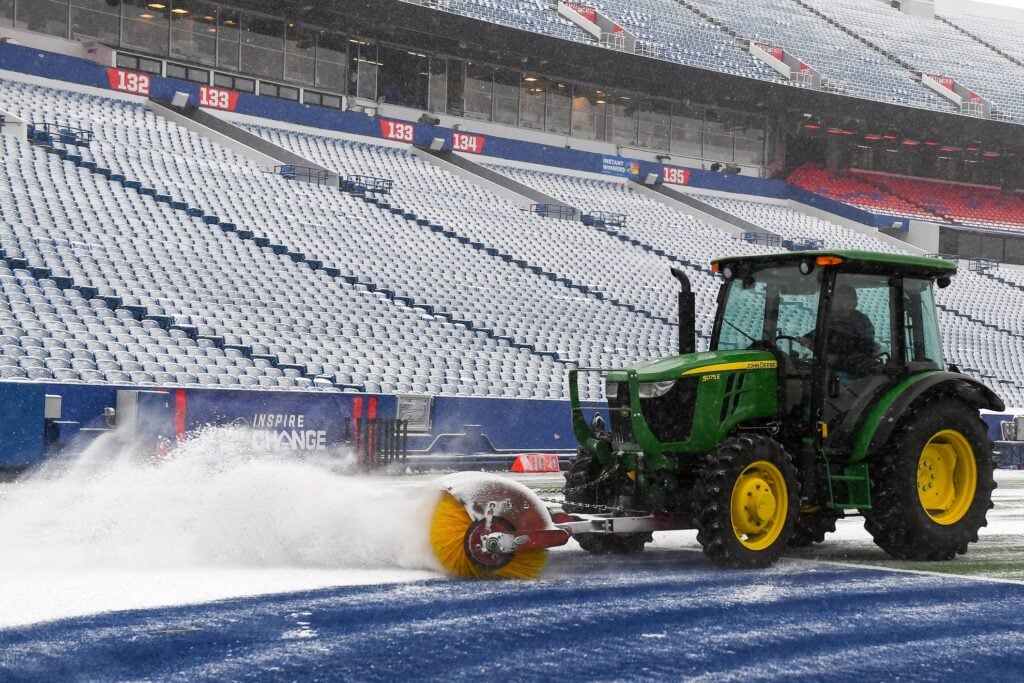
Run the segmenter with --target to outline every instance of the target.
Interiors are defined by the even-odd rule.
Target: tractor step
[[[835,509],[865,509],[871,507],[870,496],[870,487],[867,463],[861,463],[845,467],[842,474],[829,474],[829,490],[831,507]],[[837,493],[845,493],[845,500],[837,499]]]

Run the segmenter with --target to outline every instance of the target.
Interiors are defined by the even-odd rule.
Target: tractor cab
[[[854,252],[808,252],[722,260],[712,266],[724,278],[711,344],[711,350],[760,349],[770,352],[778,360],[781,441],[796,452],[809,436],[820,449],[848,452],[868,409],[890,389],[914,374],[945,369],[932,285],[947,286],[956,266],[950,262]]]

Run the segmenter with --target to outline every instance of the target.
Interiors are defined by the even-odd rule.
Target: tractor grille
[[[663,443],[685,441],[690,438],[697,394],[698,380],[695,376],[677,380],[672,388],[665,394],[659,397],[641,400],[641,408],[648,425],[656,437]]]
[[[627,382],[617,383],[617,391],[614,397],[609,399],[609,412],[612,441],[616,443],[634,443],[635,439],[633,434],[632,423],[629,406],[629,386]]]
[[[697,394],[698,382],[697,377],[678,379],[671,389],[662,396],[641,399],[640,404],[642,413],[650,428],[658,440],[664,443],[686,441],[690,438]],[[635,442],[629,408],[628,383],[619,383],[615,397],[609,400],[609,411],[612,439],[616,442]]]

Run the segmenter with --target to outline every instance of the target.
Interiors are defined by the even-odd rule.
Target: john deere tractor
[[[944,361],[932,288],[948,286],[956,266],[946,260],[852,251],[816,251],[719,259],[711,267],[722,279],[709,352],[695,352],[694,298],[684,272],[672,269],[680,284],[680,354],[619,369],[578,368],[569,377],[573,427],[580,448],[566,475],[563,510],[553,512],[528,493],[493,481],[445,484],[451,509],[459,511],[466,533],[448,550],[464,564],[441,563],[461,575],[497,575],[522,552],[526,576],[534,572],[536,551],[574,539],[593,554],[638,552],[658,529],[696,528],[704,553],[719,567],[749,568],[770,566],[790,547],[819,543],[847,512],[861,513],[875,542],[895,559],[944,561],[964,552],[985,524],[994,486],[992,448],[979,409],[1003,410],[1003,403],[992,390]],[[604,376],[608,411],[584,408],[580,402],[579,376],[595,372]]]

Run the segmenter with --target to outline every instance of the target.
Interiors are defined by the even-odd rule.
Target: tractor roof
[[[762,265],[762,264],[795,265],[809,259],[823,265],[832,265],[841,269],[859,272],[897,274],[924,277],[954,276],[957,269],[956,263],[949,260],[900,254],[847,250],[814,250],[720,258],[712,262],[720,267],[725,265],[744,263]],[[827,259],[840,259],[835,263],[821,263]]]

